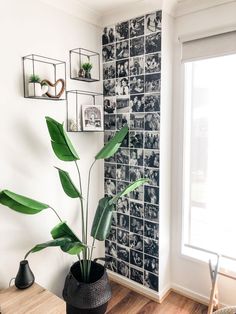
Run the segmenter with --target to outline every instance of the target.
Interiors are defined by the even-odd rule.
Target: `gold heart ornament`
[[[58,79],[54,84],[49,81],[50,80],[45,79],[43,81],[42,79],[41,85],[46,84],[51,87],[56,87],[58,83],[61,83],[61,88],[60,92],[56,95],[51,95],[49,91],[47,92],[46,93],[47,96],[51,98],[60,98],[61,96],[65,90],[65,81],[62,79]]]

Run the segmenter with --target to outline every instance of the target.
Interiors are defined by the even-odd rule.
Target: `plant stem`
[[[85,224],[86,228],[85,230],[86,238],[86,242],[87,240],[88,224],[88,213],[89,197],[90,188],[91,172],[92,168],[96,161],[95,159],[94,161],[90,167],[88,177],[87,193],[86,209],[86,226]]]
[[[82,242],[87,245],[85,234],[85,227],[84,214],[84,210],[83,201],[81,197],[80,199],[81,209],[82,227]],[[82,187],[82,184],[80,172],[79,167],[77,163],[77,161],[75,161],[75,164],[77,169],[79,180],[80,192],[83,197]],[[87,247],[83,252],[83,259],[86,260],[87,256]],[[83,279],[85,279],[86,268],[85,264],[81,263],[83,264]]]
[[[91,248],[89,260],[88,271],[89,276],[90,276],[91,264],[91,263],[93,252],[95,241],[97,239],[93,238],[92,247]]]
[[[56,215],[61,222],[62,222],[62,220],[55,209],[50,206],[49,208],[52,209],[52,210]]]

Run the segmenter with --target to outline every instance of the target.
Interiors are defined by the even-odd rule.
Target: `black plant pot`
[[[33,274],[30,268],[27,260],[22,260],[19,267],[18,272],[15,279],[15,286],[19,289],[24,289],[28,288],[33,284],[35,279]]]
[[[92,262],[91,267],[90,282],[86,283],[82,282],[81,277],[81,273],[80,264],[81,263],[77,262],[70,267],[70,271],[66,278],[64,287],[63,292],[63,297],[66,302],[66,306],[67,314],[104,314],[106,311],[108,303],[111,297],[111,288],[109,282],[108,276],[105,267],[95,262]]]
[[[91,79],[91,75],[90,71],[85,71],[85,78],[87,79]]]

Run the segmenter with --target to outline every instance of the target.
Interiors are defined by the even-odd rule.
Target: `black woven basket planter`
[[[91,268],[90,283],[81,282],[81,275],[80,264],[81,263],[77,262],[70,267],[70,271],[66,278],[64,287],[63,292],[63,297],[66,303],[67,314],[104,314],[106,311],[108,303],[111,297],[111,288],[109,282],[108,276],[105,268],[100,264],[92,261]]]

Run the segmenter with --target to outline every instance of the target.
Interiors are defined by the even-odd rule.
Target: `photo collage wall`
[[[113,216],[112,227],[110,234],[105,242],[106,265],[109,269],[153,290],[158,291],[159,251],[159,165],[160,113],[161,63],[161,33],[162,15],[161,10],[145,15],[104,28],[102,36],[103,77],[105,144],[120,129],[127,123],[129,127],[129,132],[115,156],[105,160],[104,171],[104,185],[106,195],[115,195],[130,183],[140,178],[149,178],[149,183],[137,189],[126,197],[120,198]]]

